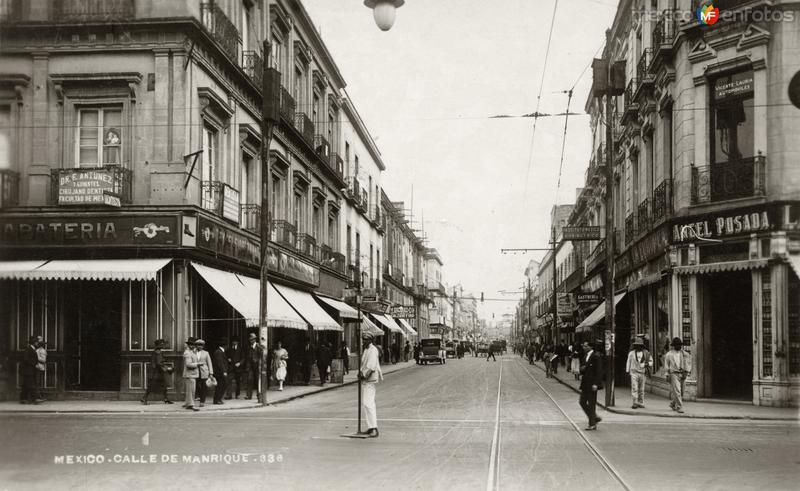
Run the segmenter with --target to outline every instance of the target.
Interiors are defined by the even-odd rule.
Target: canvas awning
[[[327,305],[338,311],[341,318],[351,320],[357,320],[359,316],[357,310],[342,301],[326,297],[320,296],[316,296],[317,299]]]
[[[768,266],[768,259],[756,259],[752,260],[735,261],[711,263],[687,266],[678,266],[673,269],[674,273],[680,275],[713,273],[735,271],[743,271],[763,268]]]
[[[598,307],[577,326],[575,330],[577,332],[588,332],[591,328],[605,318],[605,303],[601,303]],[[618,293],[614,298],[614,308],[620,302],[627,292]]]
[[[362,333],[369,332],[376,336],[384,336],[384,331],[377,326],[366,316],[362,316],[362,322],[361,327]]]
[[[416,330],[404,319],[398,319],[398,321],[407,331],[409,335],[413,336],[417,336],[418,334]]]
[[[259,326],[259,305],[260,283],[257,279],[201,265],[193,262],[192,266],[209,285],[243,317],[248,327]],[[268,327],[289,328],[303,330],[307,330],[308,324],[277,291],[271,283],[267,293]]]
[[[800,278],[800,254],[791,254],[788,256],[788,260],[790,264],[794,270],[796,275]]]
[[[343,331],[342,326],[337,323],[330,315],[325,312],[310,293],[299,290],[282,285],[274,285],[287,302],[316,330]]]
[[[379,314],[371,314],[382,326],[391,331],[399,333],[404,334],[402,329],[389,315]]]
[[[25,280],[100,280],[123,281],[142,281],[155,280],[158,272],[172,260],[170,259],[98,259],[94,260],[45,260],[0,262],[0,279]]]

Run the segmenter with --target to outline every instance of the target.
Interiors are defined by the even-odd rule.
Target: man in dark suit
[[[263,348],[258,341],[258,337],[256,333],[250,333],[245,359],[245,370],[248,379],[247,394],[246,399],[252,399],[253,388],[258,386],[260,378],[260,364],[263,353]],[[257,396],[260,400],[260,392],[256,388]]]
[[[38,362],[37,348],[38,336],[31,336],[29,339],[29,345],[25,347],[20,368],[22,377],[21,384],[20,403],[25,404],[37,404],[43,401],[38,394],[38,389],[36,379],[36,366]]]
[[[212,358],[212,362],[213,372],[217,380],[217,385],[215,389],[213,403],[218,405],[223,404],[222,400],[227,388],[229,368],[228,359],[227,355],[225,351],[225,347],[228,343],[227,339],[223,338],[214,352]]]
[[[327,382],[328,370],[331,364],[332,355],[328,343],[322,341],[319,350],[317,357],[317,364],[321,387]]]
[[[238,337],[233,337],[231,344],[226,353],[227,357],[229,372],[230,377],[227,382],[225,399],[232,399],[232,382],[235,382],[236,387],[235,394],[236,399],[238,399],[241,391],[242,374],[244,373],[245,365],[245,361],[242,346],[240,345]],[[246,379],[246,374],[244,378]]]
[[[303,378],[305,385],[310,385],[311,371],[316,359],[315,352],[314,348],[310,341],[306,341],[305,345],[303,349],[302,362],[302,366]]]
[[[603,348],[603,341],[596,341],[593,348],[590,349],[584,359],[584,365],[581,369],[582,375],[580,387],[580,395],[579,404],[588,417],[588,425],[584,430],[597,430],[597,424],[602,420],[596,414],[597,392],[601,389],[604,375],[604,359],[600,352]]]

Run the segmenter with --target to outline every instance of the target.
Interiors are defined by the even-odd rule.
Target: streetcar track
[[[519,360],[517,360],[520,366],[544,393],[548,398],[556,407],[567,420],[580,437],[586,447],[589,451],[606,471],[621,485],[623,489],[630,491],[632,489],[625,481],[621,475],[607,459],[603,456],[598,448],[587,438],[585,434],[553,397]]]

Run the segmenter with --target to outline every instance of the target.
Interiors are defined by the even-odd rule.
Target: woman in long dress
[[[280,341],[276,341],[276,347],[273,352],[273,372],[279,384],[278,391],[283,391],[283,384],[286,378],[287,372],[287,361],[289,357],[287,351],[283,349]]]

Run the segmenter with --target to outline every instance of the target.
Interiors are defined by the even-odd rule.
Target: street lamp
[[[364,0],[364,5],[373,10],[373,15],[376,23],[381,30],[388,31],[394,25],[396,14],[396,9],[404,5],[405,0]]]

